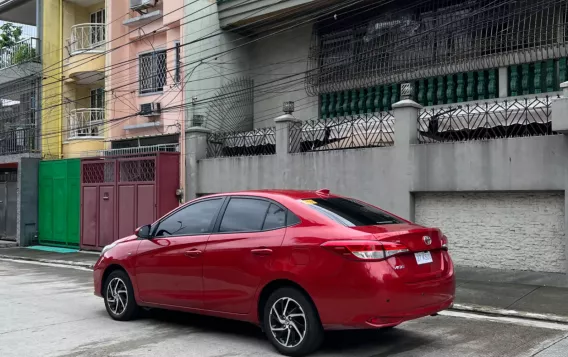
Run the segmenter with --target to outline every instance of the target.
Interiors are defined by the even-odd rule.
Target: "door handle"
[[[201,250],[197,249],[191,249],[193,250],[186,251],[184,254],[189,257],[194,258],[195,258],[202,254],[203,252]]]
[[[256,249],[252,249],[251,252],[253,255],[264,256],[268,256],[272,254],[272,249],[266,248],[258,248]]]

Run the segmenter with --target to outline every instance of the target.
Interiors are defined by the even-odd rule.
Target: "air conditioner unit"
[[[130,9],[137,11],[139,10],[143,10],[148,8],[153,7],[156,5],[157,0],[130,0]]]
[[[140,104],[140,115],[150,117],[159,115],[161,112],[161,104],[159,103],[150,103]]]

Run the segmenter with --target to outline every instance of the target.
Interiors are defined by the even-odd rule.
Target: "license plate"
[[[426,264],[431,263],[433,262],[432,258],[431,253],[427,251],[428,252],[421,252],[415,253],[415,257],[418,265]]]

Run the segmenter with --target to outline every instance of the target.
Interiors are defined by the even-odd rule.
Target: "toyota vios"
[[[418,226],[361,201],[330,194],[329,190],[314,191],[262,191],[229,193],[198,198],[176,209],[153,224],[138,228],[134,235],[119,240],[105,247],[94,269],[95,294],[102,297],[109,315],[116,320],[129,320],[135,317],[140,307],[171,309],[246,321],[259,325],[278,351],[288,356],[302,356],[315,351],[322,341],[324,330],[392,327],[406,321],[434,314],[451,306],[454,300],[455,284],[453,265],[449,255],[447,238],[437,229]]]

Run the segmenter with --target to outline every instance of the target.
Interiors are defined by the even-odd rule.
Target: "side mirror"
[[[151,225],[146,225],[140,227],[135,230],[135,235],[140,238],[144,239],[148,239],[152,237],[150,235]]]

